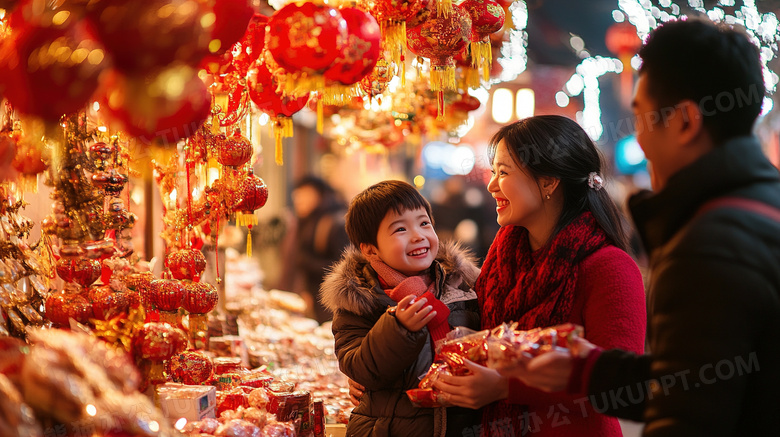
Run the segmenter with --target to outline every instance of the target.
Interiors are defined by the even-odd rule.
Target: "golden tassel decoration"
[[[317,120],[316,129],[318,133],[322,135],[324,130],[324,113],[323,100],[321,95],[317,102]]]
[[[275,140],[275,160],[276,164],[280,166],[283,165],[283,158],[282,135],[282,131],[281,122],[278,120],[273,123],[273,132]]]
[[[436,120],[439,121],[443,121],[444,119],[445,113],[444,94],[442,90],[437,91],[437,111],[438,109]]]
[[[397,66],[401,65],[403,53],[406,47],[406,21],[389,21],[380,24],[381,34],[384,35],[383,46],[383,50],[387,50],[390,52],[393,63]]]
[[[451,14],[452,10],[452,0],[437,0],[437,15],[440,17],[447,17]]]
[[[478,71],[481,72],[482,80],[489,81],[490,75],[490,67],[492,64],[492,50],[489,42],[481,41],[471,41],[472,67]]]
[[[430,88],[432,91],[451,90],[455,89],[456,85],[455,74],[455,70],[453,66],[449,65],[432,67],[430,74]]]
[[[251,224],[249,227],[248,225],[247,242],[246,253],[248,257],[252,258],[252,236],[251,232],[252,228]]]

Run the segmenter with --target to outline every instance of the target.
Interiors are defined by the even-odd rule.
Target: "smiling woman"
[[[560,116],[537,116],[508,125],[496,132],[491,142],[492,176],[487,188],[496,201],[497,221],[502,226],[492,244],[475,287],[479,299],[482,329],[491,329],[504,323],[518,322],[518,329],[526,330],[569,322],[584,326],[585,338],[604,347],[623,347],[638,352],[643,351],[645,326],[645,301],[642,279],[636,264],[624,250],[626,246],[621,217],[616,206],[603,187],[601,158],[595,145],[576,122]],[[518,380],[505,378],[492,369],[469,363],[470,376],[442,376],[436,385],[454,405],[483,409],[482,429],[492,429],[491,424],[501,423],[508,435],[523,435],[533,430],[535,436],[621,436],[618,420],[597,413],[589,403],[566,394],[548,394],[526,386]]]

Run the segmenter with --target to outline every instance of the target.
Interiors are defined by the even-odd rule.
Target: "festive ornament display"
[[[246,138],[241,135],[240,129],[236,129],[232,135],[226,138],[223,134],[218,135],[217,144],[217,159],[220,164],[231,167],[240,167],[249,162],[253,152],[253,148],[251,144]]]
[[[151,0],[140,2],[127,2],[117,3],[110,0],[100,0],[87,3],[87,15],[100,39],[114,59],[116,67],[125,73],[142,74],[179,62],[192,66],[197,65],[208,52],[208,46],[212,36],[213,22],[202,18],[207,10],[202,2],[194,0]]]
[[[107,77],[101,101],[101,111],[114,120],[130,135],[136,136],[142,142],[149,143],[153,140],[160,145],[172,147],[179,141],[194,134],[210,114],[210,97],[204,83],[197,75],[194,69],[179,63],[146,76],[126,76],[114,71]]]
[[[212,377],[213,373],[213,365],[211,359],[203,353],[198,351],[188,350],[172,356],[170,360],[169,365],[171,376],[175,381],[188,385],[199,385],[204,383]]]
[[[431,64],[430,81],[430,89],[438,92],[438,108],[439,118],[443,118],[444,110],[443,91],[455,89],[455,71],[453,57],[462,51],[468,43],[471,37],[471,20],[468,14],[461,8],[453,8],[451,13],[445,16],[434,12],[428,20],[419,26],[407,31],[408,47],[413,53],[430,59]]]
[[[174,278],[179,280],[184,279],[192,281],[198,281],[206,267],[206,258],[200,250],[190,249],[184,249],[172,252],[166,257],[166,264]]]
[[[168,279],[156,279],[151,282],[152,302],[160,311],[161,317],[161,321],[168,323],[174,326],[179,326],[178,317],[178,310],[182,305],[186,296],[186,290],[181,281]]]
[[[31,14],[27,7],[20,7],[10,14],[9,22],[13,23],[10,35],[4,38],[0,47],[0,88],[7,99],[19,112],[39,117],[51,122],[57,122],[62,115],[78,111],[85,105],[97,88],[100,74],[108,68],[109,60],[101,44],[90,37],[83,23],[73,14],[63,16],[45,8],[36,14]]]
[[[142,373],[142,377],[146,384],[156,385],[167,381],[164,372],[165,361],[169,359],[174,355],[182,352],[186,349],[187,343],[186,337],[183,331],[166,323],[147,323],[134,333],[132,344],[132,352]]]
[[[121,313],[126,313],[130,305],[130,298],[125,292],[118,292],[107,285],[102,286],[97,286],[89,288],[89,298],[92,302],[92,310],[95,318],[101,320],[107,320]]]
[[[346,23],[347,31],[346,43],[325,74],[326,79],[348,85],[356,83],[372,71],[380,56],[380,49],[381,35],[380,28],[375,18],[369,14],[357,8],[348,7],[338,10]]]
[[[219,299],[218,292],[215,286],[207,283],[199,282],[190,282],[185,285],[186,291],[186,297],[183,304],[183,308],[189,312],[189,336],[192,346],[196,349],[205,349],[208,345],[208,327],[206,314],[215,308]]]
[[[243,37],[248,25],[254,14],[254,10],[249,0],[214,0],[213,9],[213,13],[215,17],[208,48],[210,53],[214,55],[219,55],[224,53],[231,49],[231,47]]]
[[[58,276],[67,282],[74,282],[85,288],[93,284],[100,277],[101,271],[101,264],[98,260],[83,258],[73,259],[63,258],[57,262],[56,268]]]
[[[490,41],[490,35],[498,31],[503,27],[505,20],[505,12],[502,6],[494,0],[466,0],[458,6],[466,11],[471,19],[472,25],[471,48],[472,65],[476,69],[481,72],[482,80],[488,81],[490,77],[490,70],[492,63],[492,49]]]
[[[91,303],[83,296],[79,294],[70,294],[63,292],[51,294],[46,300],[45,306],[46,308],[46,316],[55,326],[64,327],[70,327],[69,319],[73,319],[80,323],[87,323],[89,319],[93,317],[93,312]]]

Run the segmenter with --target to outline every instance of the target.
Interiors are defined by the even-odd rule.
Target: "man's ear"
[[[360,243],[360,250],[362,254],[366,257],[370,256],[371,255],[377,255],[378,251],[378,250],[375,245],[364,243]]]
[[[681,144],[687,144],[693,142],[702,133],[703,125],[703,116],[700,108],[693,100],[684,100],[677,104],[681,116],[678,121],[676,134]]]

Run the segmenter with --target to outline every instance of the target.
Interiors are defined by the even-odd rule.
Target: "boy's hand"
[[[408,330],[412,332],[416,332],[420,330],[438,314],[430,305],[425,306],[428,300],[424,298],[414,301],[416,296],[411,295],[405,297],[399,301],[396,310],[396,317],[401,324]]]

